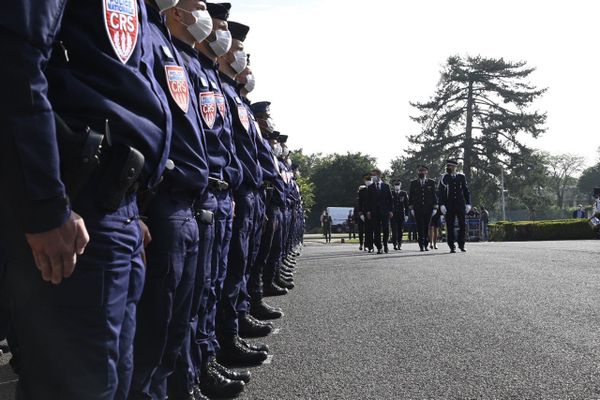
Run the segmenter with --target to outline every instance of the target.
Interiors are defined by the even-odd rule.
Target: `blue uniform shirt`
[[[170,34],[164,23],[164,19],[157,8],[147,5],[151,35],[155,60],[154,71],[155,76],[167,94],[172,115],[173,123],[173,134],[171,146],[170,159],[174,161],[175,168],[165,174],[167,179],[179,189],[185,189],[199,196],[203,193],[208,184],[208,167],[204,136],[201,125],[198,104],[187,75],[181,56],[172,43]]]
[[[10,174],[17,177],[19,186],[9,191],[11,201],[23,214],[23,229],[28,232],[41,232],[60,226],[69,215],[70,209],[60,177],[58,150],[53,109],[75,130],[88,126],[99,131],[104,131],[104,120],[109,119],[113,142],[131,145],[142,152],[146,158],[146,165],[141,176],[146,183],[154,184],[161,175],[168,156],[171,132],[171,123],[166,96],[152,75],[153,57],[151,48],[146,36],[148,28],[145,3],[135,0],[80,0],[67,2],[63,0],[22,0],[5,3],[0,14],[0,75],[5,77],[0,95],[1,152],[19,154]]]
[[[233,129],[232,134],[237,156],[241,164],[243,175],[243,184],[248,187],[253,189],[257,189],[262,186],[263,176],[262,169],[259,161],[257,148],[258,134],[256,130],[256,125],[246,107],[237,88],[237,84],[234,80],[223,74],[221,74],[222,87],[229,106]]]
[[[228,105],[223,91],[218,69],[218,65],[201,53],[198,53],[198,58],[207,78],[210,89],[214,94],[216,100],[218,113],[222,123],[219,137],[222,143],[228,152],[228,158],[227,163],[224,168],[224,179],[229,183],[232,190],[238,189],[242,182],[242,168],[236,154],[236,151],[232,136],[233,132],[231,112]]]

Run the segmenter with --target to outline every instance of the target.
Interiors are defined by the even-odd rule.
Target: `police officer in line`
[[[398,179],[393,182],[392,194],[393,200],[393,216],[391,220],[392,234],[392,238],[394,250],[401,250],[404,231],[404,225],[408,217],[409,211],[409,200],[408,193],[402,190],[402,184]]]
[[[207,190],[197,199],[194,206],[200,233],[200,246],[188,333],[184,346],[177,360],[175,373],[168,379],[169,398],[201,398],[203,393],[213,396],[237,396],[244,388],[244,384],[250,380],[250,373],[246,371],[232,371],[217,362],[215,356],[217,348],[215,334],[215,319],[219,279],[224,279],[225,269],[222,265],[221,255],[228,242],[226,233],[233,207],[229,180],[234,183],[235,174],[230,173],[236,169],[231,167],[237,159],[224,133],[224,127],[227,122],[227,108],[224,101],[217,104],[217,96],[221,94],[216,65],[217,58],[228,51],[230,39],[226,21],[231,6],[216,4],[207,4],[208,12],[203,9],[201,1],[183,0],[177,6],[166,13],[169,28],[174,37],[173,41],[180,53],[191,82],[191,93],[198,101],[198,111],[202,124],[207,152],[209,173]]]
[[[418,167],[418,178],[410,182],[409,197],[409,205],[410,211],[415,220],[417,227],[417,234],[419,246],[421,251],[428,251],[428,240],[427,233],[431,218],[438,212],[438,200],[436,184],[434,180],[427,178],[429,169],[425,164]]]
[[[371,173],[373,184],[367,190],[367,220],[371,221],[373,232],[373,238],[374,244],[377,249],[377,254],[382,254],[382,247],[385,254],[389,253],[388,245],[389,237],[389,230],[390,220],[393,216],[393,200],[390,186],[382,180],[380,169],[374,169]],[[382,240],[382,232],[383,234],[383,243]]]
[[[250,313],[254,316],[261,319],[273,319],[280,318],[283,314],[281,309],[275,308],[263,301],[264,296],[281,295],[287,294],[288,290],[277,286],[273,281],[273,265],[277,256],[277,245],[281,231],[282,215],[282,210],[286,202],[285,185],[279,166],[278,156],[282,151],[281,145],[277,141],[280,134],[275,128],[271,117],[270,102],[266,101],[252,103],[251,109],[256,119],[263,141],[259,154],[261,164],[265,179],[264,183],[266,212],[264,226],[255,262],[257,272],[249,279],[248,291],[251,301]]]
[[[136,305],[143,289],[144,267],[142,260],[143,225],[138,219],[137,192],[155,188],[163,173],[169,155],[172,129],[167,96],[153,76],[154,62],[145,3],[135,0],[122,0],[117,8],[110,0],[92,7],[89,2],[46,0],[27,0],[6,3],[0,17],[0,72],[7,77],[2,92],[0,151],[2,186],[13,188],[0,199],[1,235],[7,251],[8,285],[11,289],[11,322],[17,334],[20,349],[18,397],[24,399],[124,399],[129,388]],[[116,184],[115,175],[123,178]],[[119,91],[105,89],[119,87]]]
[[[465,216],[471,211],[471,196],[466,179],[465,175],[456,172],[458,162],[454,159],[448,159],[446,165],[446,173],[441,177],[439,185],[439,201],[441,213],[445,215],[448,240],[447,240],[452,254],[456,252],[455,242],[458,246],[462,252],[466,252],[465,248],[466,230]],[[459,232],[457,237],[455,237],[454,225],[458,221]]]
[[[181,57],[171,41],[171,35],[166,25],[165,12],[172,13],[172,3],[152,0],[146,0],[152,47],[155,59],[154,74],[167,95],[173,122],[173,133],[170,156],[170,165],[161,183],[144,211],[153,240],[146,249],[147,270],[145,286],[138,308],[134,353],[134,373],[129,398],[167,398],[167,380],[175,368],[175,362],[187,337],[197,266],[199,238],[198,224],[194,216],[193,204],[206,190],[208,183],[208,168],[206,151],[196,96],[190,94],[192,90]],[[195,40],[203,40],[211,33],[206,29]],[[201,1],[199,11],[205,11],[206,5]],[[195,39],[190,35],[189,40]]]
[[[231,116],[233,129],[231,133],[238,157],[241,162],[243,174],[243,183],[234,193],[236,207],[227,270],[222,295],[219,302],[216,327],[220,343],[234,343],[239,340],[237,336],[252,337],[262,337],[271,333],[273,326],[258,320],[247,313],[241,314],[238,319],[238,303],[246,282],[247,270],[249,269],[251,236],[254,230],[255,213],[257,212],[256,199],[263,180],[262,171],[258,158],[257,137],[250,125],[250,118],[241,98],[235,76],[244,71],[247,65],[247,57],[244,51],[243,43],[250,28],[246,25],[229,21],[229,28],[233,38],[232,46],[228,53],[220,59],[219,69],[224,94]],[[260,363],[266,359],[268,347],[256,352],[260,356],[251,361],[243,359],[244,363]],[[239,362],[237,356],[229,362]],[[224,359],[224,355],[219,356]]]
[[[368,188],[373,184],[370,172],[363,176],[364,185],[360,185],[358,192],[358,203],[359,217],[363,224],[364,234],[364,244],[361,240],[361,245],[358,250],[368,251],[369,253],[373,252],[373,237],[372,220],[367,219],[368,207]]]

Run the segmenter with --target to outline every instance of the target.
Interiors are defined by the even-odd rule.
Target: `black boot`
[[[252,343],[238,336],[236,339],[242,346],[250,350],[255,351],[269,353],[270,349],[269,349],[268,345],[261,343]]]
[[[221,347],[216,360],[221,364],[228,366],[254,366],[262,364],[266,360],[268,356],[267,352],[261,351],[255,351],[250,349],[242,344],[237,336],[236,336],[218,340]]]
[[[249,315],[247,314],[243,314],[238,317],[239,329],[239,333],[241,337],[254,338],[259,337],[263,337],[268,336],[272,332],[273,328],[272,324],[263,323],[258,321]]]
[[[279,286],[285,288],[289,290],[293,289],[295,286],[294,282],[291,280],[286,279],[279,276],[280,277],[276,278],[275,283]]]
[[[243,381],[233,381],[223,376],[209,363],[203,370],[201,374],[199,387],[202,393],[210,397],[217,398],[229,398],[236,397],[244,390],[245,384]]]
[[[288,289],[282,288],[277,285],[273,283],[264,286],[263,290],[263,294],[265,297],[274,296],[281,296],[285,295],[289,293]]]
[[[279,319],[284,315],[281,309],[270,306],[262,300],[256,301],[252,301],[250,308],[250,314],[256,318],[262,320]]]
[[[194,392],[189,394],[189,397],[186,397],[185,400],[211,400],[203,394],[198,386],[195,387],[194,387],[193,391]],[[174,399],[177,400],[177,398]]]
[[[214,359],[209,363],[217,372],[218,372],[224,377],[230,380],[235,381],[241,381],[245,383],[249,383],[251,378],[251,374],[249,370],[238,371],[234,371],[220,364]]]

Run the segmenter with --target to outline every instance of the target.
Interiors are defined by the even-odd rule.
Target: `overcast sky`
[[[442,65],[450,55],[476,55],[526,61],[537,69],[530,80],[539,87],[549,87],[547,94],[535,103],[534,108],[548,113],[547,133],[532,145],[554,153],[568,152],[584,155],[590,165],[598,159],[596,151],[600,144],[598,123],[600,84],[600,54],[598,50],[600,2],[592,0],[572,1],[505,0],[501,1],[477,0],[362,1],[320,0],[233,0],[231,19],[251,25],[246,45],[257,81],[256,91],[250,96],[253,101],[268,100],[272,102],[272,113],[280,132],[290,135],[290,148],[302,148],[307,152],[331,152],[361,151],[377,157],[380,167],[387,168],[391,159],[402,154],[407,145],[406,137],[420,129],[408,117],[415,114],[408,101],[426,101],[434,92]]]

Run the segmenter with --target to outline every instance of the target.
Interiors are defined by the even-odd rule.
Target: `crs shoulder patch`
[[[214,92],[204,92],[200,94],[199,99],[199,103],[200,113],[206,125],[209,129],[213,128],[216,120],[217,108],[216,103],[215,96]]]
[[[215,93],[215,97],[218,111],[222,118],[225,120],[226,110],[225,98],[223,94],[217,93]]]
[[[243,106],[239,106],[237,107],[238,111],[238,115],[240,122],[246,131],[247,132],[249,133],[250,123],[249,115],[248,114],[247,109]]]
[[[133,53],[138,39],[139,26],[138,7],[137,0],[102,0],[103,6],[105,26],[111,46],[122,63],[126,64]]]
[[[169,91],[174,100],[184,113],[187,113],[189,108],[189,88],[187,78],[183,67],[175,65],[165,66],[166,79]]]

